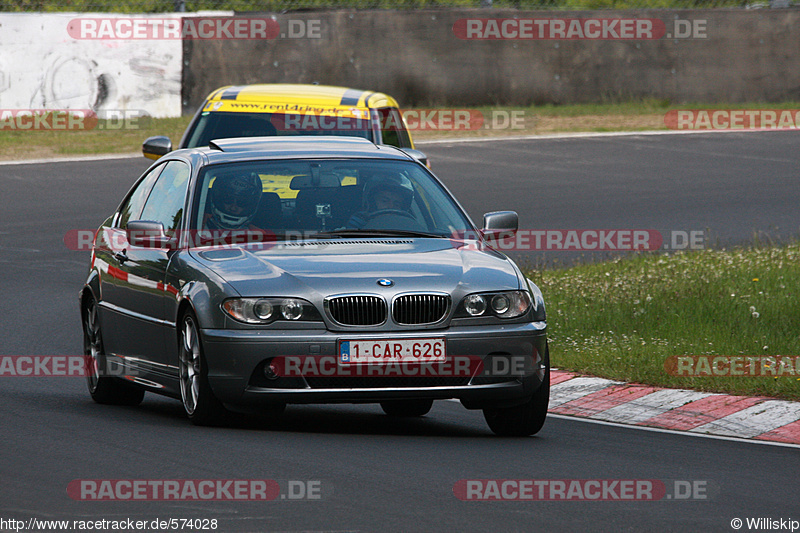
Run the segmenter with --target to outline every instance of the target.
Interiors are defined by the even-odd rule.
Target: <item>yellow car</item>
[[[207,145],[214,139],[242,137],[313,135],[331,135],[363,137],[375,143],[395,146],[428,164],[423,153],[416,151],[395,99],[383,93],[331,86],[294,84],[257,84],[219,88],[209,95],[190,123],[177,148],[190,148]],[[162,136],[148,138],[143,145],[143,153],[148,158],[157,159],[173,149],[171,139]]]
[[[294,84],[257,84],[251,85],[221,87],[211,93],[192,119],[177,148],[190,148],[206,146],[215,139],[246,137],[316,135],[362,137],[375,143],[396,146],[429,167],[426,155],[415,149],[412,140],[395,99],[383,93],[331,86]],[[283,199],[293,199],[297,192],[290,188],[291,175],[261,175],[265,192],[275,192]],[[173,150],[172,141],[163,135],[147,138],[142,147],[143,154],[150,159],[157,159]],[[344,177],[341,185],[348,185],[354,178]]]

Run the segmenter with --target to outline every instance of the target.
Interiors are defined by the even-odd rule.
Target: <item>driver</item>
[[[262,193],[262,181],[255,172],[248,175],[229,175],[217,176],[210,192],[211,208],[205,219],[205,225],[207,229],[218,230],[257,229],[251,222],[257,212]]]
[[[371,218],[387,210],[401,211],[409,213],[414,196],[414,189],[409,179],[399,174],[384,174],[374,178],[365,185],[364,194],[364,209],[352,215],[346,226],[350,228],[363,228]]]

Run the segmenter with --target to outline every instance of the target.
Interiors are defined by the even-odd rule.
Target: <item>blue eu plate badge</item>
[[[341,362],[345,363],[350,362],[350,341],[343,341],[340,345],[340,358]]]

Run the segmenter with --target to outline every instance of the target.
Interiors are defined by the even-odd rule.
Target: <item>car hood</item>
[[[514,290],[520,288],[520,281],[514,266],[504,255],[471,241],[464,242],[447,239],[399,239],[353,239],[275,243],[270,246],[245,246],[192,252],[196,259],[220,276],[242,296],[276,296],[323,297],[351,293],[392,294],[420,291],[456,294],[490,290]],[[392,286],[382,287],[376,282],[383,279],[392,280]]]

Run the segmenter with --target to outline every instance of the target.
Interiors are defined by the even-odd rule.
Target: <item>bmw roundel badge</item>
[[[394,285],[393,281],[389,279],[384,278],[382,279],[377,280],[377,284],[383,287],[389,287]]]

